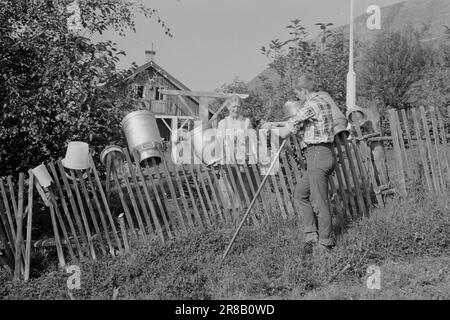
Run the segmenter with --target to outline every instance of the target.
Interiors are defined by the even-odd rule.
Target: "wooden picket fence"
[[[15,277],[28,279],[30,267],[30,250],[44,246],[56,248],[60,267],[64,266],[68,260],[97,259],[101,256],[122,254],[130,251],[130,239],[165,241],[187,235],[194,229],[206,229],[236,226],[253,198],[263,178],[259,165],[228,164],[212,168],[202,165],[176,165],[162,154],[159,165],[153,159],[138,163],[138,157],[124,148],[123,166],[119,168],[112,166],[113,160],[107,157],[110,175],[101,175],[90,158],[91,168],[87,170],[67,170],[60,161],[50,162],[46,166],[54,181],[51,187],[44,190],[30,172],[26,181],[22,172],[18,178],[18,196],[9,176],[6,180],[8,189],[0,182],[2,195],[0,203],[0,236],[9,258],[15,261],[14,267]],[[366,144],[355,140],[349,141],[344,134],[338,134],[333,151],[337,166],[329,181],[330,193],[329,203],[334,216],[341,225],[362,215],[367,215],[377,200],[375,190],[373,165]],[[299,142],[296,137],[291,137],[287,147],[280,157],[280,169],[270,176],[246,224],[256,227],[273,219],[289,219],[300,215],[299,208],[294,199],[294,189],[305,169]],[[35,190],[48,208],[53,228],[53,239],[31,241],[33,196]],[[240,197],[239,205],[230,205],[230,196],[233,192]],[[27,221],[23,224],[24,214],[24,199],[28,199]],[[28,198],[25,193],[25,183],[28,187]]]
[[[450,189],[450,179],[449,134],[448,122],[444,121],[444,112],[439,109],[431,106],[427,108],[423,107],[397,111],[393,109],[389,110],[389,122],[392,136],[393,148],[395,153],[396,165],[395,171],[399,188],[402,194],[406,195],[409,187],[414,187],[415,183],[424,181],[427,189],[440,194],[445,193]],[[447,120],[450,115],[450,105],[447,109]]]

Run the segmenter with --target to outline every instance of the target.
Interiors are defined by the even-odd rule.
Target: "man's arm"
[[[314,102],[310,102],[312,103],[307,103],[304,107],[300,109],[298,113],[286,122],[284,126],[277,128],[279,131],[279,135],[283,140],[292,134],[296,134],[298,132],[300,124],[305,121],[315,116]]]

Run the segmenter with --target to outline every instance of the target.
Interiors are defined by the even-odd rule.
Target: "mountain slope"
[[[370,41],[380,32],[387,30],[398,30],[410,24],[416,27],[421,27],[425,25],[429,25],[429,29],[427,33],[426,41],[437,43],[446,41],[444,33],[445,29],[444,25],[450,25],[450,0],[410,0],[408,1],[403,1],[393,5],[387,6],[381,8],[381,30],[369,30],[366,26],[366,21],[370,14],[364,14],[355,18],[355,39],[363,41]],[[268,68],[247,83],[250,90],[261,86],[261,80],[258,78],[262,75],[275,82],[280,78],[275,71]],[[349,24],[332,29],[334,30],[349,35]]]

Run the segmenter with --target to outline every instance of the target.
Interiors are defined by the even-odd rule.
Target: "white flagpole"
[[[349,56],[349,70],[347,76],[347,91],[346,100],[347,110],[354,108],[356,104],[356,75],[354,71],[354,15],[353,17],[354,9],[354,0],[350,0],[350,42],[349,51],[350,49]]]

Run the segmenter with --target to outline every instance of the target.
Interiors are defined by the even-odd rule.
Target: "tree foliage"
[[[294,80],[306,72],[313,77],[316,89],[327,91],[341,108],[345,108],[345,97],[346,75],[348,71],[348,42],[342,32],[329,30],[331,23],[316,23],[320,30],[318,37],[314,39],[308,39],[309,35],[299,19],[295,19],[286,27],[289,31],[289,37],[287,41],[273,40],[267,47],[261,47],[261,52],[270,59],[269,66],[279,74],[281,81],[277,83],[272,83],[267,79],[263,79],[263,87],[259,89],[260,93],[267,95],[269,104],[264,108],[268,110],[274,105],[281,105],[284,101],[294,98],[293,91]],[[279,107],[272,118],[279,118],[281,111]],[[359,53],[360,43],[356,41],[356,49]]]
[[[421,36],[421,32],[410,27],[397,31],[388,31],[380,33],[377,37],[374,42],[367,46],[364,51],[358,74],[359,78],[359,89],[362,94],[373,99],[379,99],[385,107],[402,108],[409,105],[408,100],[407,93],[412,84],[420,80],[423,71],[425,67],[428,54],[426,49],[420,42]]]
[[[132,107],[132,101],[123,97],[124,86],[117,85],[130,71],[119,72],[116,68],[119,57],[125,53],[118,50],[115,44],[109,41],[94,44],[89,37],[92,33],[100,33],[110,28],[122,34],[127,30],[134,30],[134,18],[136,14],[142,14],[159,20],[165,32],[171,37],[170,31],[156,14],[155,10],[146,7],[142,3],[128,0],[79,0],[83,29],[79,32],[68,31],[66,5],[73,1],[29,0],[0,0],[0,108],[1,112],[0,143],[1,175],[12,174],[19,171],[23,171],[40,163],[62,157],[68,141],[75,140],[90,142],[95,146],[96,140],[91,138],[100,134],[106,137],[102,143],[120,138],[121,133],[119,123],[124,113]]]

